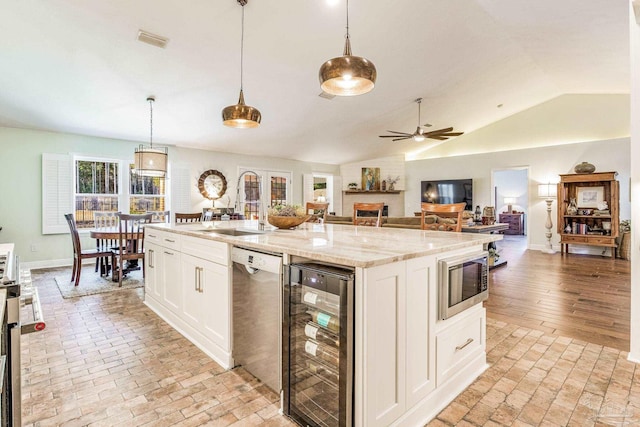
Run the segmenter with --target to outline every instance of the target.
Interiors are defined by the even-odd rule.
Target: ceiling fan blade
[[[453,130],[453,127],[448,127],[450,128],[445,128],[428,132],[426,132],[422,135],[428,136],[429,135],[443,133],[449,132]]]
[[[450,137],[462,135],[465,132],[448,132],[439,134],[437,135],[441,136],[448,136]]]
[[[441,140],[443,141],[448,140],[448,137],[444,136],[432,135],[428,135],[430,136],[425,136],[428,138],[437,140]]]
[[[411,134],[410,136],[394,139],[391,141],[398,141],[412,138]]]
[[[399,134],[404,135],[413,135],[405,132],[394,131],[388,130],[387,132]]]
[[[401,135],[379,135],[379,137],[384,138],[396,138],[400,136]]]

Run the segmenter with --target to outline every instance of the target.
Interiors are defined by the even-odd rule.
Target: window
[[[114,161],[91,159],[76,159],[75,164],[75,182],[74,205],[75,217],[78,228],[92,228],[94,224],[93,212],[97,211],[119,211],[119,194],[120,190],[119,179],[119,162]]]
[[[263,200],[266,201],[264,208],[278,204],[286,204],[290,203],[291,193],[291,172],[269,171],[240,168],[239,173],[247,172],[252,170],[259,174],[263,183],[263,189],[267,193],[263,195]],[[243,193],[241,211],[247,219],[258,219],[259,215],[259,182],[257,177],[252,173],[247,173],[242,177],[240,189],[237,190]]]
[[[165,178],[140,176],[134,173],[134,164],[131,164],[129,170],[130,184],[129,211],[133,214],[138,214],[150,211],[165,211],[166,200],[166,183]]]

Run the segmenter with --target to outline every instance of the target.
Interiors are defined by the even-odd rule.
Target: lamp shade
[[[256,108],[246,105],[244,99],[243,91],[241,88],[238,103],[239,104],[228,106],[222,110],[223,125],[235,128],[254,128],[260,126],[261,116],[260,111]]]
[[[555,184],[548,183],[546,184],[539,184],[538,187],[538,197],[548,199],[555,198],[557,195],[557,185]]]
[[[504,199],[504,203],[508,205],[515,204],[517,202],[517,198],[513,197],[505,197]]]
[[[137,174],[142,176],[161,177],[165,176],[167,169],[167,160],[168,156],[166,147],[163,149],[143,147],[142,145],[135,149],[134,158],[134,163]]]
[[[319,75],[322,90],[327,93],[338,96],[354,96],[364,94],[369,92],[374,88],[377,75],[376,69],[373,63],[362,57],[354,56],[345,54],[344,56],[333,58],[325,62],[320,68]]]

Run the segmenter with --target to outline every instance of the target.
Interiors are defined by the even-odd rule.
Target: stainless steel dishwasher
[[[245,248],[233,247],[231,253],[233,264],[233,356],[235,364],[243,367],[277,393],[281,392],[281,359],[282,279],[282,256],[278,254],[260,252]]]

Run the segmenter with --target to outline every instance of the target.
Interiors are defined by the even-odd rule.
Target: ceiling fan
[[[453,127],[445,128],[428,132],[425,132],[420,125],[420,107],[422,98],[418,98],[414,101],[418,104],[418,125],[416,131],[412,134],[401,132],[388,130],[388,132],[394,133],[396,135],[380,135],[381,138],[396,138],[391,141],[398,141],[412,138],[415,141],[419,142],[423,141],[427,138],[444,141],[451,137],[458,136],[465,132],[453,132]],[[424,126],[430,126],[429,124]]]

